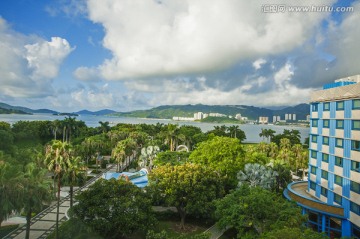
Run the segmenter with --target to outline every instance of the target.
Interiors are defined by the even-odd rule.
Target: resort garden
[[[31,218],[50,204],[59,204],[61,187],[69,187],[70,200],[69,220],[61,223],[58,216],[55,231],[48,238],[120,238],[139,239],[192,238],[201,239],[210,238],[211,234],[207,229],[215,225],[216,230],[225,232],[220,238],[326,238],[325,236],[305,228],[307,217],[302,215],[299,207],[283,198],[282,192],[294,176],[302,177],[308,166],[308,150],[300,141],[300,133],[295,130],[288,130],[276,135],[272,132],[263,131],[261,136],[268,140],[258,144],[245,144],[246,134],[237,126],[219,126],[208,132],[202,132],[199,128],[192,126],[180,126],[173,124],[118,124],[111,127],[108,122],[99,122],[99,127],[93,128],[87,127],[84,122],[68,117],[63,120],[47,121],[20,121],[12,125],[0,121],[0,224],[12,215],[24,215],[28,223],[26,238],[29,238]],[[119,171],[126,162],[127,170],[147,168],[149,181],[146,187],[140,188],[124,179],[99,179],[86,190],[76,194],[73,189],[82,185],[94,174],[101,174],[107,166],[112,165]],[[2,237],[14,227],[2,227],[0,231]],[[56,212],[59,216],[59,205]]]

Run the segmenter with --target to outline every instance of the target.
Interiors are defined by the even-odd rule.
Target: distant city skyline
[[[352,0],[320,0],[316,1],[280,0],[275,5],[265,0],[251,1],[229,1],[201,0],[194,1],[174,0],[47,0],[43,1],[29,0],[1,0],[0,8],[0,102],[27,107],[34,109],[47,108],[59,111],[73,112],[85,109],[94,111],[106,108],[121,111],[147,109],[161,105],[205,104],[210,105],[251,105],[265,107],[291,105],[308,102],[310,93],[323,85],[341,77],[358,74],[360,30],[356,27],[360,20],[360,2]],[[349,11],[328,11],[329,8],[313,8],[317,11],[304,11],[309,6],[352,7]],[[302,11],[291,12],[292,6],[303,6]],[[285,7],[274,13],[274,7]]]

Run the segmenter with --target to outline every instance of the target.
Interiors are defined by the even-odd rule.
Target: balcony
[[[295,182],[288,185],[286,190],[284,191],[284,195],[287,199],[292,200],[294,200],[299,206],[324,214],[337,217],[338,218],[344,218],[344,208],[340,206],[330,205],[326,203],[321,201],[317,198],[311,195],[307,192],[308,182]]]

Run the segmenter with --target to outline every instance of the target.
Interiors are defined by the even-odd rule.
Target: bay
[[[137,118],[120,117],[108,116],[84,115],[80,115],[75,118],[78,120],[84,121],[88,127],[96,127],[100,126],[99,121],[105,122],[109,121],[111,126],[115,125],[119,123],[138,124],[155,124],[159,123],[168,124],[188,125],[199,127],[204,132],[214,129],[214,126],[219,126],[223,125],[230,126],[235,124],[227,123],[210,123],[179,121],[175,121],[168,119],[159,119]],[[263,141],[263,140],[259,135],[262,129],[271,129],[277,132],[276,134],[282,133],[284,129],[290,129],[299,130],[301,137],[302,143],[305,138],[309,137],[309,128],[289,125],[284,126],[270,125],[238,124],[239,128],[245,132],[246,136],[245,142],[252,143],[257,143]],[[52,121],[57,119],[62,120],[67,116],[58,116],[50,114],[35,114],[31,115],[13,114],[0,114],[0,121],[4,121],[13,124],[20,120],[25,121],[47,120]]]

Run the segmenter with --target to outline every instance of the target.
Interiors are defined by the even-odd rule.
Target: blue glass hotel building
[[[356,238],[360,238],[360,75],[358,75],[338,80],[331,84],[325,85],[322,90],[311,93],[310,126],[309,159],[309,173],[307,182],[297,182],[290,184],[283,194],[289,199],[295,200],[309,217],[308,226],[320,232],[324,232],[332,238],[339,238],[345,236],[352,236]]]

